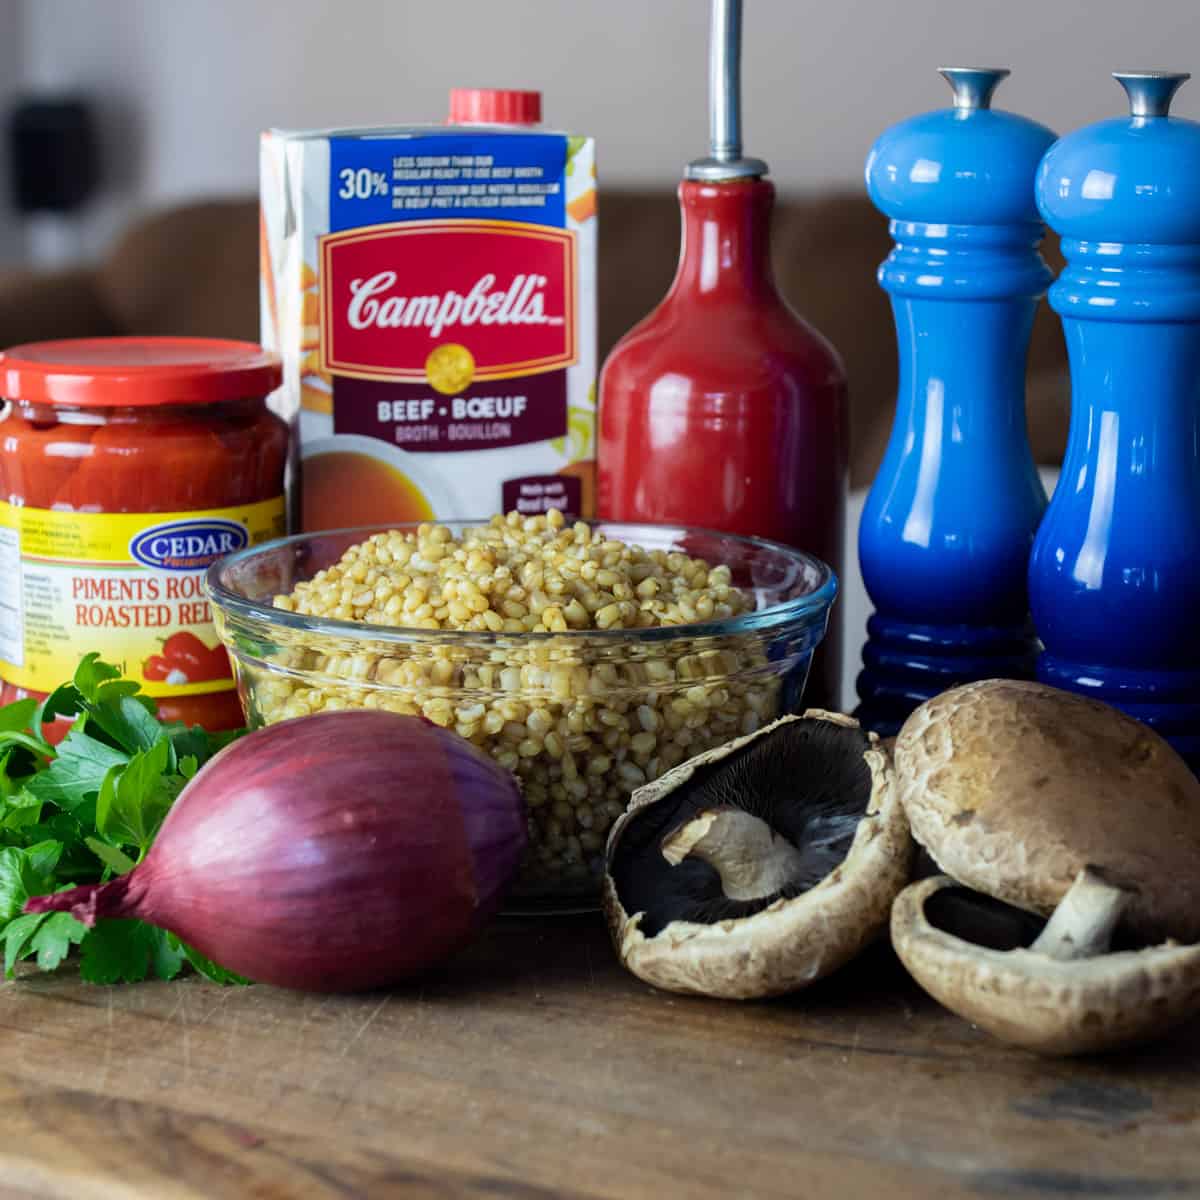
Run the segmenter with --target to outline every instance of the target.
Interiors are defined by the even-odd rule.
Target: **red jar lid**
[[[280,360],[254,343],[217,339],[162,337],[117,337],[48,341],[14,346],[0,353],[0,398],[84,407],[110,407],[197,404],[265,396],[279,386],[283,375]]]
[[[449,120],[451,124],[537,124],[541,122],[541,93],[537,91],[455,88],[450,91],[450,111]]]

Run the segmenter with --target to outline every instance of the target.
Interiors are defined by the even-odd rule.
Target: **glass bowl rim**
[[[706,535],[777,554],[816,569],[820,582],[811,592],[768,607],[724,619],[654,627],[523,632],[430,629],[383,625],[295,613],[233,593],[220,579],[221,572],[257,557],[320,538],[362,534],[358,541],[387,530],[414,531],[422,524],[443,524],[456,528],[489,526],[491,518],[381,524],[304,532],[248,546],[216,560],[205,572],[205,590],[211,602],[230,617],[275,624],[296,632],[353,641],[380,641],[399,644],[476,645],[507,645],[515,639],[536,644],[560,643],[564,640],[598,644],[751,634],[814,617],[831,608],[839,589],[835,569],[815,555],[769,539],[739,535],[702,527],[668,523],[629,522],[595,519],[586,522],[593,527],[613,526],[629,530],[676,531],[681,535]]]

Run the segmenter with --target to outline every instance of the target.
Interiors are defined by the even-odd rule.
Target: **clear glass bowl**
[[[726,565],[755,609],[726,620],[635,630],[589,630],[564,633],[490,633],[389,627],[299,615],[273,607],[272,600],[338,560],[349,547],[385,529],[417,529],[415,525],[349,529],[280,539],[232,554],[211,567],[206,580],[218,631],[230,652],[247,721],[253,727],[330,708],[375,707],[425,715],[462,733],[518,775],[529,807],[531,843],[509,905],[519,908],[573,908],[595,903],[608,832],[634,789],[701,751],[719,745],[799,707],[813,651],[824,635],[838,583],[826,563],[784,545],[693,528],[599,522],[593,526],[607,538]],[[455,534],[480,522],[446,523]]]

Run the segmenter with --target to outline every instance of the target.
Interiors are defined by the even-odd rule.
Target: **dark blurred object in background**
[[[30,97],[17,100],[11,112],[8,129],[10,170],[14,209],[21,213],[73,213],[82,208],[98,189],[100,175],[100,160],[94,118],[90,105],[80,97],[63,95],[56,97]]]

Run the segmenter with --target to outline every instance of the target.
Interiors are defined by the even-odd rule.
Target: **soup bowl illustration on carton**
[[[303,528],[313,530],[341,528],[353,526],[428,521],[436,515],[453,512],[455,506],[443,480],[412,454],[375,438],[358,435],[335,435],[306,443],[302,447],[300,479],[300,509]]]

